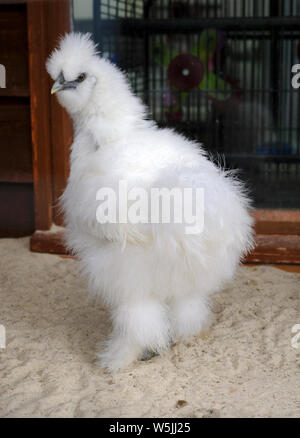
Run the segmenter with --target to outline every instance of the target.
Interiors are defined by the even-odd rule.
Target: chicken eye
[[[78,82],[83,82],[85,80],[86,76],[86,74],[84,73],[82,73],[78,76],[77,81]]]

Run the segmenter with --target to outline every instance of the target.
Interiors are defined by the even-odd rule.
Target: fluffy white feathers
[[[75,81],[81,73],[85,73],[85,80],[70,88],[63,89],[57,93],[60,102],[73,117],[75,134],[71,154],[71,173],[62,201],[65,214],[67,244],[77,254],[88,280],[89,290],[101,298],[111,311],[113,330],[105,348],[99,354],[101,364],[114,371],[141,357],[145,350],[160,352],[168,348],[171,339],[186,339],[200,332],[207,319],[209,295],[220,289],[226,281],[231,279],[241,258],[252,247],[252,220],[248,212],[249,203],[242,184],[231,174],[214,165],[207,157],[200,145],[185,138],[168,129],[158,129],[156,125],[145,118],[145,107],[131,92],[127,79],[116,66],[98,56],[95,46],[88,35],[68,34],[61,40],[59,48],[53,52],[47,63],[47,70],[55,81],[61,74],[65,82]],[[199,187],[205,190],[204,232],[196,235],[186,235],[183,228],[170,225],[116,224],[99,224],[96,219],[96,193],[100,187],[113,187],[116,191],[120,180],[127,180],[130,187],[143,187],[148,190],[154,187]]]

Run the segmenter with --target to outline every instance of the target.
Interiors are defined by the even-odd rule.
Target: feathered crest
[[[73,32],[64,35],[60,37],[59,46],[59,50],[64,51],[72,51],[75,49],[81,52],[84,51],[91,56],[99,54],[97,50],[97,45],[92,39],[92,33],[87,33]]]
[[[56,79],[64,67],[67,72],[77,71],[88,65],[92,58],[98,55],[97,44],[95,44],[90,33],[85,33],[73,32],[64,35],[60,39],[58,47],[51,54],[47,61],[46,66],[48,72],[53,79]]]

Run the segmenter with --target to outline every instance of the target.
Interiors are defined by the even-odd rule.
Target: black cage
[[[150,108],[150,114],[160,126],[170,126],[203,143],[207,149],[214,153],[224,155],[227,166],[241,169],[242,177],[248,181],[255,200],[256,207],[271,208],[300,208],[300,137],[299,112],[300,90],[292,86],[292,67],[300,62],[300,0],[99,0],[93,0],[93,20],[75,20],[75,30],[92,31],[103,55],[126,71],[135,91]]]

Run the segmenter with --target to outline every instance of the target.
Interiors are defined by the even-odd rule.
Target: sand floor
[[[147,362],[139,362],[113,376],[95,365],[95,350],[97,342],[103,340],[110,329],[108,315],[101,305],[90,301],[85,291],[85,286],[78,273],[78,266],[75,260],[52,255],[29,253],[29,238],[0,240],[0,323],[6,327],[6,349],[0,349],[0,417],[234,417],[300,417],[300,348],[291,348],[292,326],[300,323],[300,274],[290,273],[266,266],[241,267],[234,282],[213,299],[213,323],[209,332],[203,337],[198,337],[185,344],[175,344],[170,351]]]

